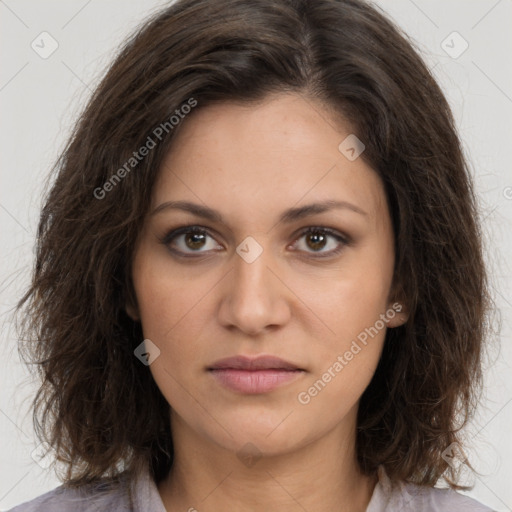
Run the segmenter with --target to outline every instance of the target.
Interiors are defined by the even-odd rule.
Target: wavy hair
[[[490,304],[477,201],[450,107],[414,43],[377,8],[361,0],[179,0],[147,19],[121,48],[87,104],[50,176],[38,227],[35,263],[30,285],[18,303],[20,354],[27,364],[36,367],[42,383],[33,401],[33,419],[37,436],[53,447],[57,461],[65,466],[64,485],[77,486],[103,477],[114,478],[148,465],[156,482],[165,477],[174,459],[168,405],[148,370],[133,354],[143,338],[141,324],[127,316],[125,305],[136,300],[130,275],[134,247],[148,209],[155,178],[176,134],[194,112],[212,103],[229,101],[253,104],[276,92],[294,92],[326,106],[333,117],[347,123],[367,147],[362,157],[384,181],[395,237],[395,281],[411,315],[405,325],[387,331],[382,356],[375,374],[361,398],[357,426],[357,455],[362,471],[370,475],[382,464],[390,478],[432,486],[442,477],[454,488],[460,488],[456,473],[442,455],[453,442],[461,443],[460,430],[473,415],[481,389],[483,343],[486,338],[485,318]],[[135,156],[151,137],[157,143],[142,159]]]

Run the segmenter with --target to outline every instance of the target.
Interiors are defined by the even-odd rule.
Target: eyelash
[[[192,253],[186,253],[169,247],[170,243],[179,236],[185,234],[200,234],[209,236],[213,238],[208,229],[195,225],[188,225],[175,229],[171,230],[161,237],[160,241],[163,245],[167,246],[170,251],[182,258],[198,258],[207,253],[207,251],[195,251]],[[318,259],[336,256],[343,250],[345,246],[350,245],[351,239],[345,235],[342,235],[338,232],[330,228],[317,226],[311,226],[300,232],[294,243],[310,233],[327,235],[332,237],[342,244],[337,248],[327,252],[323,253],[307,252],[314,258]]]

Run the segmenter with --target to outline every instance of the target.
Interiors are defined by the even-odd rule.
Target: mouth
[[[251,358],[243,356],[236,356],[218,361],[207,369],[219,384],[233,391],[245,394],[259,394],[269,392],[302,376],[307,371],[294,364],[274,356],[262,356],[255,358]]]
[[[304,369],[298,367],[297,365],[274,356],[261,356],[254,358],[243,356],[235,356],[219,360],[206,369],[211,370],[223,370],[227,369],[238,370],[251,370],[255,371],[260,370],[286,370],[291,371],[300,370],[304,371]]]

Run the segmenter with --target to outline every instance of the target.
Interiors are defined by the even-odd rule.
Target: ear
[[[386,315],[388,319],[387,326],[389,328],[393,328],[398,327],[406,323],[409,317],[409,312],[407,307],[404,303],[404,301],[396,301],[388,304],[388,308],[386,312]]]
[[[140,321],[140,317],[137,309],[134,305],[127,303],[125,306],[125,310],[128,316],[134,321]]]
[[[128,290],[126,299],[125,304],[125,310],[128,316],[134,321],[140,321],[140,316],[135,294],[132,284],[130,283]]]
[[[400,283],[394,283],[389,298],[386,315],[388,319],[387,327],[391,328],[398,327],[406,323],[410,314],[405,295],[405,293]]]

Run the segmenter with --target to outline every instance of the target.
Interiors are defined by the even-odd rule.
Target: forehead
[[[296,94],[276,94],[257,104],[221,103],[200,108],[200,100],[196,111],[184,121],[160,170],[154,192],[153,207],[165,201],[184,199],[199,201],[233,215],[242,214],[246,211],[280,211],[293,205],[327,199],[352,201],[375,217],[384,205],[382,183],[376,172],[360,158],[350,162],[338,148],[341,142],[351,134],[350,126],[342,121],[333,119],[331,114],[319,103]]]

